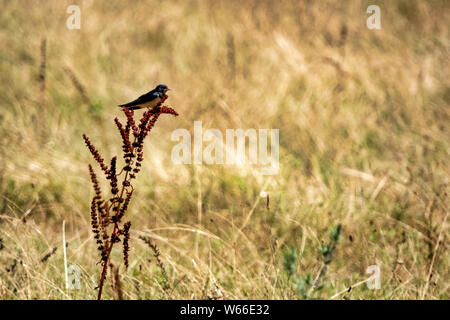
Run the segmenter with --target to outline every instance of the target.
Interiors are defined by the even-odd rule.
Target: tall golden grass
[[[104,298],[143,299],[297,299],[448,299],[449,281],[448,228],[450,161],[449,7],[447,1],[380,1],[382,30],[366,29],[368,1],[151,1],[74,1],[81,9],[81,29],[68,30],[66,9],[73,1],[2,1],[0,20],[0,240],[0,299],[96,299],[98,276],[96,247],[90,231],[90,200],[93,195],[85,165],[91,158],[80,136],[86,131],[107,160],[120,151],[119,137],[110,122],[121,113],[115,105],[130,100],[163,82],[173,89],[167,102],[182,115],[175,120],[160,119],[147,143],[145,160],[129,210],[132,226],[128,270],[118,265],[104,292]],[[192,129],[194,120],[203,120],[203,128],[280,128],[280,175],[262,176],[250,166],[208,165],[174,165],[169,159],[174,142],[167,139],[175,128]],[[65,289],[62,229],[65,220],[67,262],[81,269],[81,289]],[[366,268],[377,264],[381,271],[381,290],[371,290],[365,286]],[[112,250],[113,260],[120,261],[121,250]],[[270,196],[270,204],[259,194],[262,190]]]

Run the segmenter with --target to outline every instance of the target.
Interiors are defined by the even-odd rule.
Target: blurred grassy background
[[[92,191],[86,164],[93,162],[80,136],[85,132],[107,159],[120,152],[120,138],[112,121],[115,116],[123,117],[117,107],[163,82],[172,88],[167,103],[180,113],[180,118],[161,117],[146,144],[144,168],[137,179],[129,217],[133,223],[129,270],[121,269],[125,299],[268,299],[325,298],[352,299],[449,299],[448,221],[449,157],[450,152],[449,2],[401,0],[391,1],[194,1],[1,1],[0,16],[0,243],[0,299],[95,299],[99,275],[98,256],[90,230],[89,204]],[[192,129],[194,120],[203,120],[203,128],[280,128],[280,175],[264,177],[250,167],[174,165],[170,160],[172,131],[177,128]],[[66,223],[68,261],[82,269],[81,289],[65,291],[62,240],[62,220]],[[369,277],[365,269],[372,264],[381,268],[381,290],[370,290],[362,284],[347,292],[346,288]],[[67,6],[75,3],[81,7],[81,30],[66,29]],[[366,29],[367,5],[380,5],[382,30]],[[46,39],[45,89],[39,80],[42,42]],[[148,237],[160,249],[162,268],[140,236]],[[343,226],[331,259],[328,250],[339,225]],[[310,288],[326,260],[327,269],[317,288]],[[270,205],[259,195],[262,189],[270,195]],[[105,298],[114,298],[109,281]],[[120,261],[120,252],[117,248],[112,261]]]

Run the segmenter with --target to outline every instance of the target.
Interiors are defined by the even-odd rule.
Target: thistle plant
[[[144,143],[145,139],[154,126],[161,114],[179,115],[174,109],[161,105],[167,99],[166,95],[157,106],[144,112],[138,124],[134,118],[134,111],[123,108],[126,119],[125,125],[116,117],[114,121],[121,136],[123,156],[123,166],[118,172],[118,156],[113,156],[108,165],[86,135],[83,133],[83,138],[90,152],[111,186],[107,197],[102,193],[98,179],[93,167],[89,164],[89,171],[95,194],[91,202],[91,222],[92,230],[100,255],[100,263],[102,267],[98,288],[98,301],[102,296],[102,292],[110,261],[111,251],[116,243],[122,242],[124,268],[128,268],[129,245],[131,222],[125,219],[134,190],[132,182],[141,170],[144,158]]]

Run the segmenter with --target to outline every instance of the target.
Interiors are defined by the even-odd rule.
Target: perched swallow
[[[135,100],[125,104],[119,105],[119,107],[125,107],[131,110],[135,110],[143,108],[152,108],[159,104],[161,100],[166,94],[167,91],[170,90],[166,85],[160,84],[154,89],[145,94],[141,95],[140,97]]]

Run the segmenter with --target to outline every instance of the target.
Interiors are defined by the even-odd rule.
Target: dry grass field
[[[112,119],[125,117],[117,105],[131,100],[164,82],[172,89],[165,104],[179,112],[178,118],[162,116],[147,138],[142,170],[134,183],[135,190],[127,215],[132,224],[128,270],[121,263],[120,245],[112,251],[112,261],[119,270],[122,299],[449,299],[449,276],[450,82],[449,1],[396,0],[392,1],[233,1],[55,1],[1,1],[0,25],[0,299],[96,299],[101,268],[90,222],[90,202],[94,193],[89,177],[88,164],[96,166],[81,136],[85,132],[107,160],[121,151],[121,141]],[[202,120],[203,129],[280,129],[279,174],[264,176],[253,165],[175,164],[171,159],[172,148],[171,133],[179,127],[192,132],[195,120]],[[63,237],[64,221],[67,263],[80,269],[80,290],[66,289]],[[381,7],[381,30],[368,30],[366,8],[373,3]],[[81,10],[81,29],[67,29],[67,5],[78,4]],[[370,277],[367,267],[379,266],[381,283],[379,290],[371,290],[364,281]],[[117,282],[107,276],[103,299],[118,299]]]

